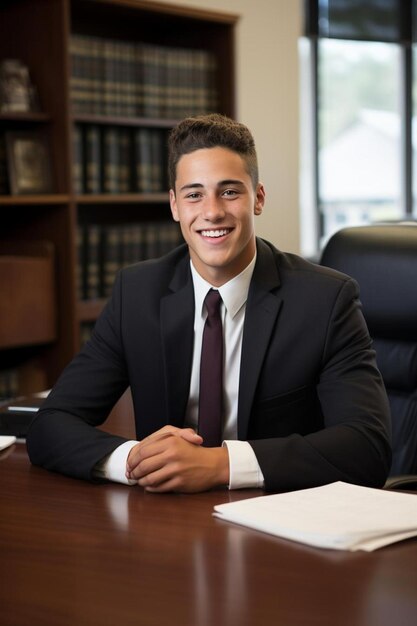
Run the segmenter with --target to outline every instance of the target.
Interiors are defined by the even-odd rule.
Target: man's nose
[[[222,203],[220,199],[216,197],[208,197],[204,203],[202,208],[202,212],[204,219],[211,221],[217,221],[223,218],[225,214],[224,208]]]

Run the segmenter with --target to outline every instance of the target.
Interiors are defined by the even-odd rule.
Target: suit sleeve
[[[112,297],[98,320],[90,340],[64,371],[32,422],[27,437],[27,447],[30,459],[33,464],[77,478],[97,480],[92,472],[95,464],[124,442],[124,438],[111,435],[95,427],[103,424],[113,406],[128,386],[127,372],[123,354],[120,326],[121,279],[119,275],[115,285]]]
[[[304,436],[295,433],[287,437],[250,440],[265,478],[265,489],[273,491],[283,491],[317,486],[336,481],[342,481],[369,486],[378,487],[383,486],[389,471],[391,461],[389,404],[381,376],[377,368],[369,334],[361,310],[356,281],[348,280],[342,284],[330,315],[323,350],[322,362],[316,388],[325,427]],[[300,353],[300,368],[309,355]]]

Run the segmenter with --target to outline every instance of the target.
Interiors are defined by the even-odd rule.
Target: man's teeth
[[[205,230],[201,231],[202,235],[206,237],[214,237],[212,238],[220,237],[225,235],[230,231],[227,229],[223,229],[221,230]]]

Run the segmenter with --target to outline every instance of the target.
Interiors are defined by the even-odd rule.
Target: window
[[[417,95],[417,47],[412,45],[412,17],[416,18],[417,0],[305,0],[305,38],[300,42],[302,139],[301,156],[302,249],[305,254],[313,254],[322,247],[333,232],[343,226],[409,218],[416,214],[417,174],[412,134],[417,132],[413,125],[413,92]]]

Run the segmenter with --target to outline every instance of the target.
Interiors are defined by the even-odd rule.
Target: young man
[[[27,441],[31,462],[72,476],[95,480],[106,479],[142,485],[149,491],[200,491],[216,487],[263,487],[269,490],[293,490],[340,480],[372,486],[382,486],[390,468],[389,415],[388,403],[361,310],[356,282],[344,275],[312,264],[296,256],[280,252],[269,243],[255,237],[254,221],[264,208],[265,190],[259,180],[254,138],[245,126],[217,114],[184,119],[171,133],[169,147],[170,202],[173,219],[179,222],[186,244],[164,257],[129,267],[118,274],[111,299],[98,320],[92,338],[64,372],[32,424]],[[223,405],[221,417],[222,440],[212,447],[207,447],[199,431],[200,360],[207,309],[204,298],[211,289],[219,292],[223,339]],[[103,422],[116,401],[130,384],[134,404],[137,441],[127,441],[94,428]]]

